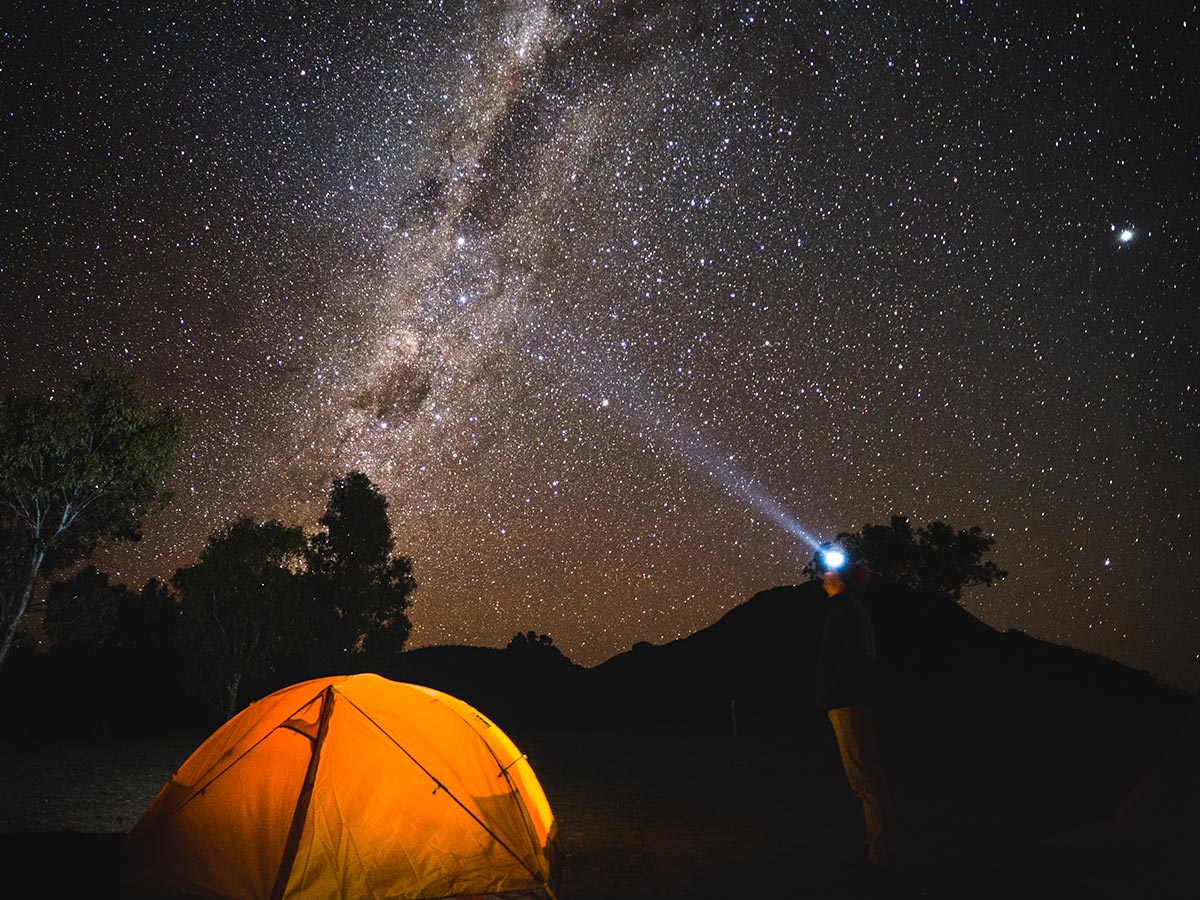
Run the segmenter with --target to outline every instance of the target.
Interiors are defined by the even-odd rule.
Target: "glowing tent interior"
[[[256,702],[223,725],[191,755],[158,794],[129,835],[126,848],[127,878],[132,885],[160,892],[241,900],[292,900],[343,897],[436,898],[479,896],[553,898],[556,884],[555,823],[543,790],[525,757],[496,725],[465,703],[441,692],[369,674],[318,679],[286,688]]]

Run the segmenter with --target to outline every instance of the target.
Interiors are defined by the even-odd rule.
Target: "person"
[[[852,563],[841,569],[829,569],[823,577],[824,588],[833,602],[824,622],[819,658],[818,704],[826,710],[836,737],[843,766],[850,787],[862,802],[867,836],[867,860],[874,865],[899,862],[895,811],[885,772],[879,737],[880,676],[874,626],[860,598],[870,582],[871,570],[863,563]]]

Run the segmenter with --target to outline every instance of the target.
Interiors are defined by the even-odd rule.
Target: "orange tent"
[[[556,880],[554,816],[531,767],[506,734],[468,704],[432,689],[390,681],[374,674],[317,679],[286,688],[252,704],[207,739],[168,781],[126,840],[129,882],[155,891],[232,900],[314,900],[318,898],[447,898],[480,895],[553,899]]]

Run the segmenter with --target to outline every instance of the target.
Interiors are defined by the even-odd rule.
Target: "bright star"
[[[1129,229],[1123,229],[1118,236],[1119,240],[1123,243],[1129,242],[1134,236],[1134,232]]]

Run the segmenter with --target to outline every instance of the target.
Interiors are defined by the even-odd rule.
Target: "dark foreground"
[[[516,737],[537,770],[557,816],[567,857],[562,894],[565,900],[778,897],[848,898],[882,896],[1171,898],[1196,897],[1199,851],[1195,838],[1176,837],[1137,849],[1113,837],[1111,815],[1138,775],[1103,757],[1039,757],[1037,748],[988,738],[907,738],[893,751],[896,791],[904,803],[916,847],[911,863],[894,871],[870,871],[862,860],[860,809],[844,783],[831,739],[631,733]],[[5,898],[97,897],[118,893],[114,875],[121,839],[170,773],[192,749],[191,742],[18,741],[0,741],[0,862]]]

